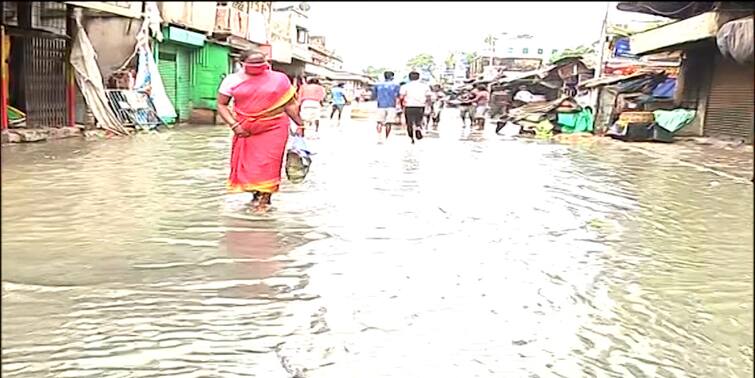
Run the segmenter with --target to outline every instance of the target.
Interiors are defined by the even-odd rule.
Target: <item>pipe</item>
[[[67,122],[69,127],[76,127],[75,119],[76,109],[76,103],[75,78],[74,69],[71,63],[70,57],[75,34],[76,26],[74,18],[74,7],[71,5],[67,5],[66,10],[66,32],[69,38],[67,42],[68,44],[66,58],[66,86],[67,94],[66,98],[67,112]]]
[[[5,69],[7,57],[6,56],[5,51],[7,47],[5,41],[5,27],[0,25],[0,41],[2,41],[2,49],[0,52],[1,63],[0,61],[0,85],[2,86],[0,89],[0,119],[1,129],[3,130],[7,129],[9,124],[8,115],[8,94],[7,87],[9,84],[9,74]]]

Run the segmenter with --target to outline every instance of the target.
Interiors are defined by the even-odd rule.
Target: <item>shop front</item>
[[[193,83],[195,83],[194,76],[197,54],[200,58],[204,56],[200,52],[206,43],[206,37],[202,34],[183,29],[175,26],[169,26],[163,29],[164,41],[156,44],[155,53],[158,65],[158,70],[163,81],[166,93],[176,110],[177,120],[164,120],[169,123],[184,122],[190,120],[194,99]]]

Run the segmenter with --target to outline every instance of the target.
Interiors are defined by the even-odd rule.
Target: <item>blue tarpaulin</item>
[[[629,38],[624,37],[617,40],[615,44],[614,51],[614,56],[617,57],[633,58],[637,58],[637,56],[631,53],[630,47]]]
[[[667,78],[664,82],[660,83],[652,92],[652,96],[656,98],[672,98],[674,94],[677,82],[675,78]]]

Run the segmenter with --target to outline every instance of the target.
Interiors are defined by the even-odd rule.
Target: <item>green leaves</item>
[[[422,53],[410,59],[407,63],[407,68],[418,71],[422,70],[423,71],[433,72],[435,67],[435,63],[434,58],[432,55],[426,53]]]
[[[581,45],[577,47],[572,49],[565,49],[550,57],[550,63],[566,57],[570,57],[583,56],[588,54],[592,54],[596,52],[595,48],[592,46]]]
[[[367,68],[363,69],[363,73],[369,76],[374,79],[378,80],[383,77],[383,73],[386,71],[390,71],[389,69],[382,67],[374,67],[370,65]]]

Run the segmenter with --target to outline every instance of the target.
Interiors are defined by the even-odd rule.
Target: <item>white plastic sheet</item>
[[[155,37],[158,41],[162,41],[162,34],[159,29],[160,15],[155,2],[145,2],[145,8],[144,21],[141,29],[137,35],[137,42],[135,48],[138,55],[138,63],[134,89],[141,90],[151,87],[150,94],[150,98],[154,104],[157,115],[164,122],[175,119],[177,115],[174,107],[167,95],[152,52],[149,44],[150,38],[150,34]]]
[[[152,53],[148,45],[142,45],[138,47],[138,64],[137,73],[135,81],[135,90],[142,90],[151,85],[150,97],[154,105],[158,117],[165,122],[176,118],[177,114],[166,92],[160,75]]]
[[[81,12],[79,8],[75,14],[75,19],[77,28],[76,37],[74,38],[70,56],[70,62],[74,69],[75,73],[75,78],[87,104],[97,122],[98,127],[105,129],[118,135],[127,135],[128,132],[116,117],[109,105],[109,102],[106,96],[102,78],[96,60],[96,53],[81,23]]]

